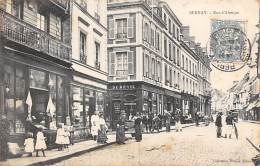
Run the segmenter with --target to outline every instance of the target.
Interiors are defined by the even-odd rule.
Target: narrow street
[[[252,133],[259,133],[259,124],[255,124],[243,122],[238,123],[239,139],[237,140],[233,137],[232,139],[220,138],[216,138],[215,127],[213,123],[209,126],[200,125],[199,127],[192,127],[186,128],[181,132],[170,131],[170,133],[150,134],[143,134],[143,142],[135,142],[135,140],[127,141],[125,145],[115,145],[76,157],[67,160],[56,164],[56,166],[79,165],[85,166],[100,165],[104,166],[109,165],[120,166],[124,165],[125,166],[129,165],[134,166],[148,165],[163,165],[190,166],[188,165],[197,166],[248,166],[252,166],[251,158],[255,156],[257,152],[246,139],[248,137],[253,138]],[[251,130],[247,130],[249,126]]]

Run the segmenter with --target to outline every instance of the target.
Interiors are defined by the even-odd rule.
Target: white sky
[[[183,25],[189,25],[191,35],[196,37],[196,42],[200,42],[204,48],[209,39],[211,27],[210,26],[210,19],[232,19],[243,20],[247,21],[247,36],[250,40],[252,42],[258,29],[254,26],[258,23],[258,13],[259,8],[260,0],[198,0],[163,0],[166,1],[180,20]],[[212,87],[224,91],[230,88],[235,80],[240,80],[248,69],[247,67],[235,72],[229,73],[222,72],[212,67],[211,77]],[[224,11],[238,12],[240,14],[190,14],[190,11],[204,11],[211,12],[215,11],[219,12]],[[258,45],[254,44],[254,48]],[[253,55],[256,53],[253,51]]]

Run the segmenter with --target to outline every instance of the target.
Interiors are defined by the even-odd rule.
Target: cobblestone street
[[[171,133],[149,134],[143,134],[143,141],[139,143],[132,140],[128,141],[125,145],[115,145],[93,152],[80,156],[69,159],[60,163],[57,163],[56,166],[67,165],[103,165],[125,165],[167,165],[186,166],[190,165],[195,166],[221,166],[232,166],[236,165],[241,166],[246,166],[253,165],[250,159],[258,153],[249,143],[246,138],[250,137],[253,140],[253,136],[249,134],[254,130],[259,130],[259,124],[253,124],[242,122],[238,123],[238,129],[240,133],[238,141],[234,138],[230,139],[220,138],[216,138],[215,127],[213,124],[207,127],[203,125],[196,127],[185,128],[183,132],[179,132],[171,131]],[[250,131],[245,129],[250,126]]]

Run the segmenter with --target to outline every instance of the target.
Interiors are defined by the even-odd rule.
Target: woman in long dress
[[[107,142],[107,132],[106,134],[107,130],[107,126],[103,117],[103,115],[100,115],[99,119],[99,123],[100,127],[98,131],[98,137],[97,142],[104,143],[102,144],[107,143],[106,140]]]
[[[142,131],[141,124],[142,120],[140,116],[139,117],[139,113],[138,112],[135,118],[134,116],[135,131],[135,138],[137,142],[140,142],[142,139]]]
[[[116,143],[121,144],[125,144],[125,126],[123,117],[121,116],[117,125],[116,132]]]

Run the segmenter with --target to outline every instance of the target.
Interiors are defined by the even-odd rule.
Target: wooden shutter
[[[114,39],[115,37],[115,24],[113,23],[115,23],[114,19],[109,19],[108,23],[109,29],[109,39]]]
[[[134,22],[133,17],[129,17],[127,21],[128,30],[127,37],[129,38],[133,38],[134,36]]]
[[[133,57],[134,59],[133,52],[134,51],[129,51],[128,53],[127,51],[128,59],[128,75],[133,75],[134,73],[134,64],[133,61],[134,63]]]
[[[53,14],[51,12],[50,14],[50,24],[49,28],[50,32],[51,35],[60,39],[61,39],[61,19]]]
[[[115,59],[116,58],[115,55],[117,55],[113,52],[110,52],[109,55],[109,75],[111,76],[115,76],[115,64],[116,66]]]

